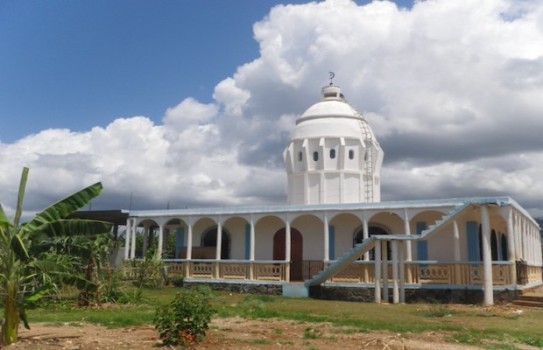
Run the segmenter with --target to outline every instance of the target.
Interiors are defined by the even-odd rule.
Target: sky
[[[543,216],[543,2],[538,0],[487,0],[353,1],[349,0],[303,1],[204,0],[196,1],[74,1],[0,0],[0,204],[12,214],[22,166],[31,168],[24,205],[27,213],[35,212],[70,193],[101,180],[105,191],[85,209],[153,209],[272,204],[286,204],[286,175],[281,157],[297,118],[320,97],[320,88],[327,84],[330,70],[350,103],[366,117],[385,153],[381,182],[382,201],[510,195],[534,216]]]

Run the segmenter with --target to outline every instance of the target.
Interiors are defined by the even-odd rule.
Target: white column
[[[255,227],[253,219],[251,215],[250,222],[250,255],[249,257],[251,262],[249,266],[249,276],[250,280],[254,280],[255,275],[254,266],[253,262],[255,261]]]
[[[398,241],[396,240],[392,240],[391,243],[392,247],[391,251],[392,257],[392,268],[393,290],[393,303],[395,304],[399,303],[399,294],[398,271]]]
[[[366,216],[366,212],[363,215],[363,222],[362,220],[363,228],[363,238],[364,240],[369,238],[369,233],[368,220]],[[364,269],[363,277],[363,281],[367,284],[370,280],[369,272],[367,266],[363,265]],[[369,261],[370,259],[369,255],[369,251],[368,251],[364,253],[363,258],[364,261]]]
[[[250,220],[250,260],[253,261],[255,260],[255,227],[254,222],[252,217]]]
[[[515,255],[517,261],[521,256],[521,251],[520,253],[521,245],[519,234],[520,231],[518,215],[514,213],[513,216],[513,226],[514,224],[513,231],[515,243],[514,245],[515,247]]]
[[[516,259],[515,238],[513,218],[513,211],[510,207],[507,218],[507,234],[506,232],[507,242],[508,260],[510,263],[510,276],[511,280],[510,283],[516,285],[517,281],[516,270]]]
[[[531,251],[532,255],[531,256],[531,260],[533,264],[537,264],[536,257],[536,248],[538,248],[536,244],[536,232],[535,228],[533,224],[529,223],[529,224],[531,228]]]
[[[192,226],[192,222],[189,221],[187,224],[187,241],[186,254],[186,258],[187,260],[191,260],[192,258],[192,248],[193,242],[192,244],[193,237]]]
[[[162,258],[163,246],[163,241],[164,229],[163,225],[159,225],[159,229],[158,244],[157,250],[158,252],[158,257],[161,258]]]
[[[127,220],[125,236],[125,259],[129,259],[130,257],[130,244],[131,232],[131,228],[132,218],[128,218]]]
[[[404,230],[406,235],[411,235],[409,214],[407,209],[404,209],[404,216],[403,220],[404,224]],[[409,240],[405,242],[405,261],[409,261],[408,262],[412,261],[412,244],[411,240]],[[412,269],[412,265],[410,264],[408,265],[407,276],[407,280],[408,284],[413,282]]]
[[[522,250],[521,257],[524,261],[528,261],[528,257],[526,255],[526,224],[524,221],[524,217],[521,217],[520,220],[520,228],[521,226],[520,233],[520,239],[522,247],[521,250]]]
[[[405,246],[407,242],[401,241],[399,243],[398,255],[399,265],[399,277],[400,299],[400,303],[405,303],[405,262],[406,248]]]
[[[330,260],[329,251],[329,226],[327,214],[325,211],[324,216],[324,256],[324,262],[326,263]]]
[[[404,209],[404,230],[406,235],[411,235],[410,226],[410,220],[407,209]],[[405,243],[406,255],[406,261],[412,261],[412,244],[411,240],[407,240]]]
[[[456,220],[454,220],[453,223],[453,235],[454,243],[453,247],[454,253],[454,260],[457,262],[461,260],[460,251],[460,241],[458,225]]]
[[[190,217],[187,222],[187,233],[186,254],[186,258],[187,262],[184,263],[185,269],[185,276],[183,277],[192,277],[192,267],[191,269],[192,264],[190,261],[192,258],[192,241],[193,237],[192,226],[192,221]]]
[[[143,259],[146,255],[147,250],[148,246],[148,242],[150,233],[150,228],[149,224],[144,224],[143,236],[143,240],[142,257]]]
[[[290,274],[291,252],[291,232],[290,221],[289,223],[288,218],[287,216],[285,231],[285,262],[286,260],[285,269],[285,279],[288,283],[290,280]]]
[[[517,260],[519,260],[523,258],[522,249],[522,227],[520,223],[520,217],[517,213],[517,215],[515,215],[515,230],[514,228],[515,233],[515,237],[516,241],[515,242],[516,252],[515,257],[516,255]]]
[[[374,282],[375,286],[374,297],[376,303],[380,303],[381,301],[381,270],[382,266],[381,257],[381,241],[376,241],[375,248],[375,259],[374,264],[375,262]]]
[[[216,247],[216,260],[221,260],[222,236],[222,225],[219,218],[219,220],[217,224],[217,228]]]
[[[453,238],[454,242],[453,246],[454,254],[455,268],[454,266],[455,276],[455,284],[459,284],[461,279],[460,268],[459,264],[461,259],[460,252],[460,241],[458,225],[456,220],[454,220],[453,223]]]
[[[382,282],[383,287],[382,290],[383,294],[383,298],[387,304],[389,301],[388,278],[388,258],[389,260],[387,247],[389,242],[385,240],[380,242],[382,246],[381,250],[383,266],[382,274],[383,276],[383,284]]]
[[[137,227],[136,220],[134,217],[133,222],[133,223],[131,226],[132,230],[131,237],[132,235],[131,244],[131,251],[130,253],[131,259],[134,259],[135,257],[136,243],[136,239]]]
[[[493,305],[493,289],[492,262],[490,242],[490,235],[491,233],[490,228],[488,208],[486,205],[481,205],[480,209],[482,230],[483,269],[484,281],[483,289],[484,293],[484,305]]]
[[[218,219],[217,226],[216,247],[216,254],[215,258],[217,261],[213,263],[214,269],[214,277],[216,278],[220,278],[220,265],[222,246],[222,226],[220,218]]]
[[[285,234],[285,261],[290,262],[291,260],[291,231],[290,222],[287,221],[286,223]]]

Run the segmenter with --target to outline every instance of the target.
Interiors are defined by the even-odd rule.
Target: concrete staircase
[[[309,287],[322,284],[327,280],[343,270],[349,265],[375,246],[375,238],[369,237],[371,238],[364,239],[361,243],[357,244],[351,249],[349,250],[333,263],[305,282],[305,286]]]
[[[420,236],[424,239],[428,239],[433,234],[440,228],[443,227],[453,221],[455,217],[472,206],[473,205],[469,202],[463,204],[456,207],[445,216],[431,225],[425,230],[421,232]]]
[[[518,306],[538,308],[543,308],[543,286],[541,286],[523,293],[519,296],[511,303]]]

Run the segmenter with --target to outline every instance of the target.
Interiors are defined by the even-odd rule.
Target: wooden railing
[[[183,277],[203,279],[242,280],[269,281],[288,281],[289,264],[283,261],[271,261],[221,260],[197,259],[188,260],[182,259],[164,260],[167,275],[171,277]],[[453,262],[427,261],[412,261],[403,263],[405,282],[409,284],[430,285],[483,285],[484,281],[483,266],[482,262],[457,263]],[[333,277],[328,281],[340,283],[374,283],[374,271],[375,265],[373,261],[364,261],[358,260]],[[516,284],[511,275],[512,267],[510,262],[492,262],[492,272],[493,286]],[[542,266],[526,266],[526,283],[542,282]],[[308,279],[319,269],[325,268],[327,264],[319,262],[319,266],[305,262],[303,278]],[[387,275],[390,282],[392,279],[392,264],[387,262]]]
[[[543,281],[543,268],[540,266],[536,266],[528,265],[527,269],[528,283],[532,283],[541,282]]]
[[[483,268],[482,263],[455,263],[447,262],[427,261],[421,262],[413,261],[404,263],[404,275],[407,283],[412,284],[461,285],[482,285],[484,281]],[[363,283],[374,284],[374,268],[375,266],[373,261],[356,261],[344,270],[330,279],[331,282],[352,283]],[[509,262],[496,262],[492,264],[493,285],[509,285],[513,283],[510,272],[511,270]],[[537,275],[541,276],[541,269],[529,270],[530,279],[535,279]],[[387,278],[392,281],[392,267],[390,261],[387,265]]]
[[[284,261],[254,261],[252,262],[244,260],[222,260],[196,259],[189,260],[179,259],[166,259],[164,260],[168,275],[172,277],[183,277],[205,279],[245,280],[280,281],[286,281],[286,265],[289,265]]]

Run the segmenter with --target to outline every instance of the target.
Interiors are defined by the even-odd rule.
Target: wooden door
[[[291,228],[291,254],[290,277],[290,281],[303,281],[303,238],[301,234],[298,230]],[[273,245],[273,260],[285,260],[285,255],[286,249],[285,243],[286,232],[284,227],[274,234]]]

